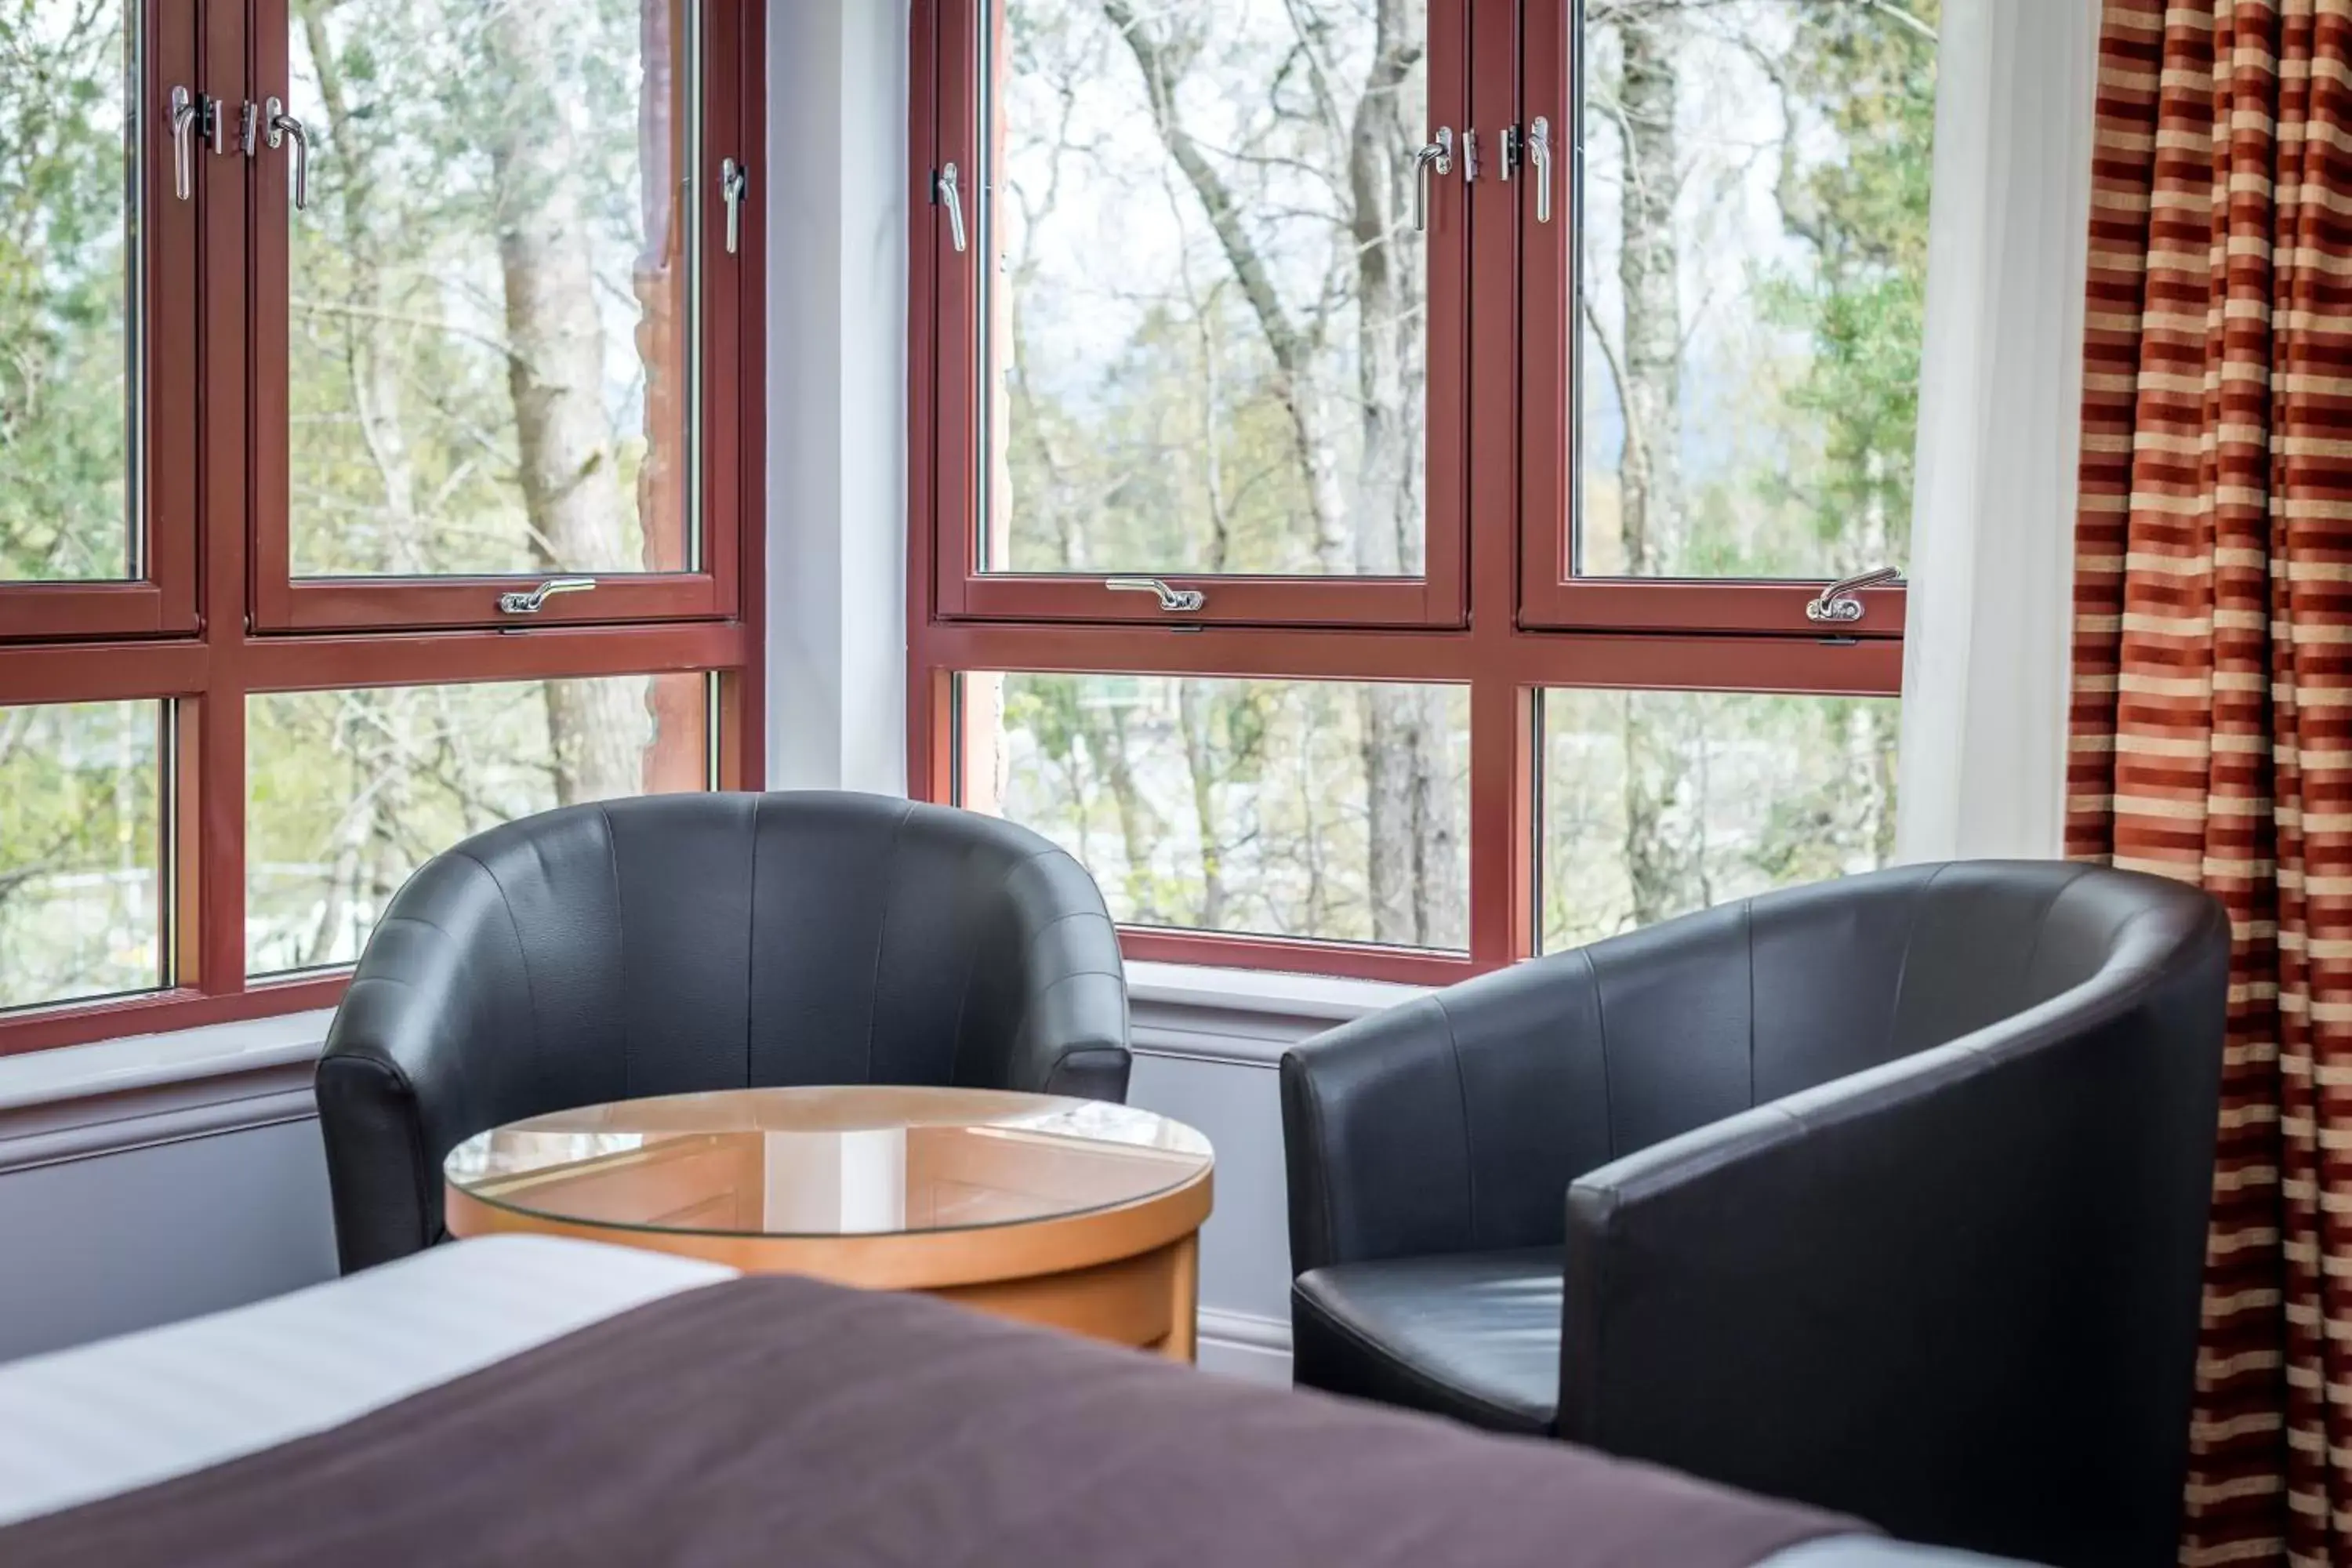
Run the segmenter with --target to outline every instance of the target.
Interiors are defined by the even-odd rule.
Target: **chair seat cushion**
[[[1550,1435],[1556,1420],[1562,1317],[1562,1252],[1555,1247],[1332,1265],[1300,1276],[1293,1288],[1294,1377],[1298,1384],[1443,1415],[1487,1429],[1524,1435]]]

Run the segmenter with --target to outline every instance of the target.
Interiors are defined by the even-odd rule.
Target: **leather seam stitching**
[[[1748,1105],[1752,1108],[1757,1102],[1757,1025],[1756,984],[1757,965],[1754,949],[1753,897],[1740,900],[1748,983]]]
[[[1577,950],[1584,961],[1591,985],[1598,1042],[1601,1058],[1604,1128],[1608,1157],[1612,1162],[1618,1157],[1617,1131],[1614,1120],[1611,1064],[1602,988],[1590,945]]]
[[[617,838],[607,806],[600,802],[596,808],[605,830],[607,845],[607,863],[614,910],[615,965],[623,995],[627,992],[626,940],[626,921],[619,872]],[[625,1002],[619,1008],[621,1048],[625,1096],[634,1091],[632,1064],[631,1010]]]
[[[898,866],[899,847],[904,827],[915,812],[915,802],[906,803],[893,826],[889,847],[884,863],[890,874],[876,930],[875,947],[867,997],[868,1016],[864,1082],[873,1082],[874,1042],[881,990],[882,961],[887,944],[889,917],[898,887]]]
[[[1432,999],[1445,1027],[1456,1081],[1458,1108],[1462,1131],[1465,1161],[1467,1212],[1467,1234],[1474,1250],[1478,1238],[1475,1148],[1458,1037],[1454,1021],[1442,995],[1433,995]]]
[[[467,848],[461,847],[451,852],[479,868],[499,893],[502,910],[507,915],[524,983],[531,1032],[531,1058],[535,1077],[546,1071],[549,1065],[542,1049],[541,1022],[528,948],[509,891],[497,871]]]
[[[1921,883],[1911,905],[1901,959],[1898,963],[1890,999],[1885,1037],[1880,1043],[1882,1054],[1893,1047],[1896,1025],[1901,1017],[1909,962],[1915,947],[1917,931],[1935,884],[1950,868],[1951,862],[1947,862],[1935,868]]]
[[[754,798],[751,816],[751,846],[748,859],[747,895],[746,973],[744,993],[745,1016],[742,1047],[744,1083],[753,1085],[752,1068],[754,995],[759,967],[757,961],[758,857],[761,838],[761,823],[769,796],[763,793]]]
[[[1339,1261],[1332,1193],[1333,1184],[1328,1144],[1320,1093],[1310,1073],[1303,1071],[1298,1074],[1303,1088],[1307,1112],[1310,1124],[1318,1177],[1314,1189],[1323,1233],[1322,1251],[1326,1263]]]

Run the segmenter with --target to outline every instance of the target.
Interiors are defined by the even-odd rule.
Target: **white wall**
[[[315,1120],[305,1119],[0,1173],[0,1361],[243,1304],[328,1279],[335,1270],[332,1231]]]

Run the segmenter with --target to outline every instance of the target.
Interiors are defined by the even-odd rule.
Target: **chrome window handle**
[[[557,595],[589,591],[596,588],[598,580],[591,575],[551,578],[533,590],[504,593],[499,595],[498,603],[500,612],[509,615],[530,615],[539,613],[549,598]]]
[[[936,174],[934,182],[934,200],[947,207],[952,247],[961,255],[968,250],[967,234],[961,205],[958,165],[949,162]]]
[[[1866,608],[1856,595],[1864,589],[1901,584],[1905,579],[1900,569],[1884,565],[1832,583],[1805,606],[1806,618],[1815,623],[1850,624],[1863,619]]]
[[[184,86],[175,86],[171,89],[169,127],[173,144],[174,194],[179,200],[192,200],[194,174],[194,139],[199,110],[195,97]]]
[[[726,210],[725,227],[725,248],[728,255],[735,255],[739,252],[740,208],[748,195],[748,168],[730,157],[722,159],[720,173],[720,191]]]
[[[1160,608],[1165,612],[1187,612],[1200,610],[1205,605],[1205,593],[1199,589],[1178,589],[1155,577],[1116,577],[1105,579],[1105,586],[1111,591],[1152,593],[1158,597]]]
[[[1549,118],[1538,116],[1533,121],[1528,132],[1527,152],[1536,186],[1536,219],[1538,224],[1549,223],[1552,213],[1552,153]]]
[[[1454,137],[1450,128],[1440,127],[1430,142],[1415,153],[1415,205],[1414,228],[1416,232],[1426,231],[1428,174],[1433,167],[1440,176],[1450,173],[1453,165]]]
[[[308,164],[310,144],[304,121],[287,111],[281,100],[273,95],[268,99],[265,107],[266,141],[270,149],[279,148],[289,135],[295,146],[292,177],[293,205],[299,210],[308,209]]]

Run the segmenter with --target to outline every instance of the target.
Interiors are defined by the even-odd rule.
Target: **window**
[[[1363,942],[1384,940],[1444,951],[1466,951],[1467,868],[1464,832],[1468,733],[1466,691],[1455,685],[1026,673],[965,676],[959,705],[975,748],[963,774],[963,805],[1001,812],[1052,837],[1093,869],[1114,915],[1128,925]],[[1381,855],[1375,847],[1392,837],[1413,846],[1412,857]],[[1393,732],[1410,733],[1426,751],[1370,742]]]
[[[489,824],[574,800],[759,783],[757,545],[745,499],[757,494],[759,225],[730,225],[727,181],[761,139],[761,8],[749,0],[247,0],[205,11],[110,0],[32,0],[0,19],[0,1052],[328,1003],[392,892],[423,858]]]
[[[1137,955],[1443,981],[1759,889],[1878,865],[1891,849],[1893,752],[1904,605],[1899,578],[1826,599],[1832,582],[1903,565],[1910,499],[1936,68],[1936,0],[1853,5],[1836,0],[916,0],[914,26],[912,301],[912,747],[918,792],[1009,815],[1069,847],[1096,871]]]

